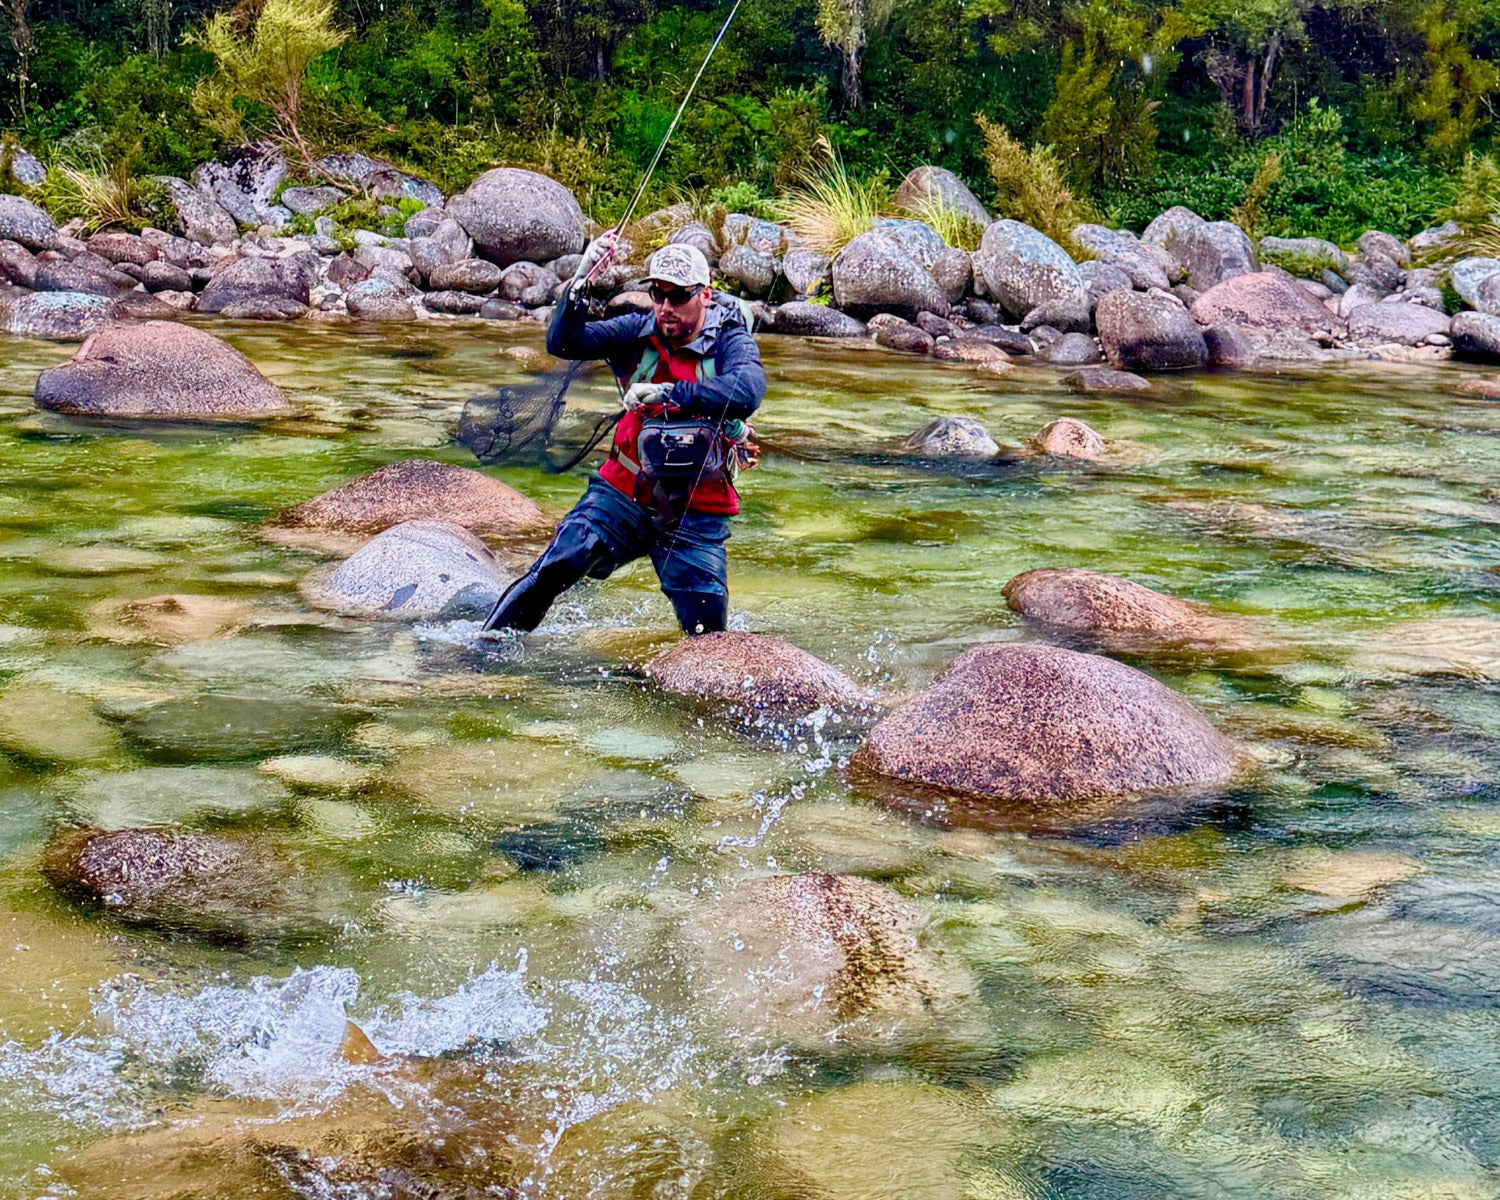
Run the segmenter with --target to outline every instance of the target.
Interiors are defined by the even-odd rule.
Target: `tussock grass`
[[[37,190],[37,200],[60,222],[81,219],[88,235],[110,226],[138,230],[151,219],[152,185],[134,174],[130,162],[123,160],[108,164],[101,159],[92,166],[58,162],[50,169],[47,180]]]
[[[935,194],[928,194],[918,203],[907,207],[909,214],[932,227],[949,246],[969,251],[976,251],[982,239],[985,227],[965,213],[944,202],[943,198]]]
[[[883,174],[862,181],[852,175],[836,152],[825,141],[826,161],[822,169],[804,172],[800,186],[782,199],[779,208],[782,219],[816,251],[832,259],[854,238],[872,228],[889,207],[892,192]]]

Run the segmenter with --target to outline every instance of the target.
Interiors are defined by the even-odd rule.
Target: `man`
[[[622,565],[648,554],[683,629],[691,635],[724,630],[728,615],[726,540],[740,503],[731,478],[746,422],[759,406],[766,380],[755,343],[740,313],[714,301],[704,254],[691,246],[669,245],[654,253],[647,267],[652,310],[589,323],[586,294],[589,274],[612,257],[616,240],[611,232],[589,244],[568,294],[558,303],[545,340],[549,353],[561,358],[606,360],[624,390],[624,413],[615,428],[611,451],[576,506],[562,521],[545,553],[501,598],[483,628],[534,630],[559,594],[586,576],[604,579]],[[708,456],[700,464],[665,461],[660,451],[663,418],[684,423],[670,428]]]

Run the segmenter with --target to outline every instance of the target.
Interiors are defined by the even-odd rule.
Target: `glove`
[[[616,246],[618,236],[614,230],[610,230],[591,241],[584,251],[574,279],[574,291],[582,290],[585,286],[591,271],[607,263],[613,256]]]
[[[673,385],[641,382],[632,386],[624,393],[623,402],[626,411],[635,412],[651,405],[661,405],[667,403],[667,396]]]

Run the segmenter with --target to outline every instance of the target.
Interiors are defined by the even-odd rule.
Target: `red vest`
[[[599,470],[600,476],[618,490],[644,506],[650,503],[649,495],[638,495],[637,441],[645,418],[661,416],[668,411],[666,405],[651,405],[634,412],[627,411],[615,427],[612,450]],[[686,350],[673,351],[653,335],[651,340],[658,356],[654,371],[647,380],[633,379],[625,382],[627,389],[631,382],[694,382],[700,379],[700,356]],[[739,513],[739,498],[732,484],[726,478],[702,481],[691,490],[687,505],[688,510],[707,514],[733,516]]]

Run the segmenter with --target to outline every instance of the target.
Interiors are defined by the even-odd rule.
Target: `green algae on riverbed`
[[[354,330],[256,325],[230,337],[291,395],[299,416],[262,427],[106,429],[35,413],[29,388],[58,348],[7,342],[0,364],[0,1098],[0,1188],[9,1194],[213,1195],[229,1176],[151,1173],[219,1119],[230,1156],[250,1144],[324,1149],[355,1119],[368,1137],[338,1168],[283,1154],[265,1194],[374,1194],[357,1164],[414,1172],[431,1189],[493,1183],[529,1196],[1478,1197],[1500,1193],[1500,1072],[1494,999],[1500,988],[1500,704],[1483,629],[1496,620],[1495,507],[1480,496],[1500,473],[1500,408],[1447,394],[1449,371],[1356,365],[1298,375],[1170,377],[1141,397],[1080,397],[1024,368],[1000,381],[856,346],[764,339],[772,386],[759,426],[774,452],[744,480],[745,508],[730,544],[732,605],[751,630],[782,636],[892,696],[918,688],[970,644],[1046,636],[1009,612],[999,588],[1028,567],[1090,567],[1269,623],[1297,648],[1257,656],[1132,655],[1259,754],[1266,771],[1254,784],[1182,814],[1138,814],[1064,839],[931,828],[880,807],[841,774],[863,727],[850,716],[790,731],[752,731],[644,689],[634,667],[675,635],[646,563],[570,594],[527,645],[478,651],[462,627],[398,628],[322,617],[305,609],[296,583],[326,558],[257,536],[274,512],[375,467],[417,454],[465,464],[448,437],[465,395],[519,374],[502,347],[540,339],[529,326]],[[736,1034],[681,936],[742,879],[780,870],[849,873],[880,882],[922,912],[924,942],[965,982],[943,1029],[889,1029],[848,1041]],[[165,935],[71,908],[40,879],[40,848],[58,821],[115,827],[155,821],[246,837],[299,863],[318,919],[234,943]],[[1153,451],[1118,469],[1039,459],[953,474],[888,461],[892,443],[941,414],[975,416],[1010,447],[1062,414]],[[412,1133],[386,1095],[507,1138],[504,1163],[401,1157]],[[121,606],[166,594],[223,600],[224,625],[132,626]],[[555,515],[573,501],[582,479],[496,471]],[[398,1065],[354,1068],[336,1058],[347,1012]],[[280,1140],[240,1121],[295,1111]]]

